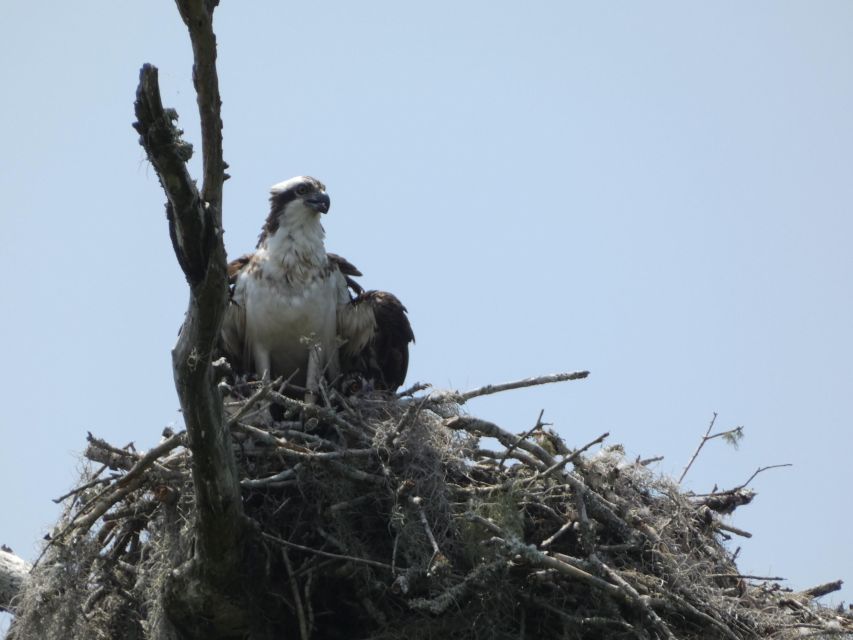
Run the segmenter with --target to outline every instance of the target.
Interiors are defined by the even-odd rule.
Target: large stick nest
[[[256,523],[264,554],[246,570],[269,586],[269,620],[292,638],[439,638],[798,638],[804,635],[844,635],[853,632],[851,615],[817,606],[812,599],[833,587],[796,592],[769,581],[740,576],[732,554],[723,544],[726,527],[720,517],[752,497],[743,490],[698,497],[683,493],[672,480],[655,476],[642,461],[627,459],[619,445],[593,450],[605,437],[573,450],[540,422],[521,436],[460,412],[468,398],[501,389],[488,388],[467,394],[413,392],[390,398],[365,395],[344,399],[334,394],[319,406],[307,406],[278,393],[279,387],[257,383],[229,389],[226,405],[242,482],[245,513]],[[17,616],[11,635],[18,640],[66,638],[179,638],[164,612],[163,601],[168,574],[191,556],[194,509],[189,455],[182,433],[168,434],[148,453],[114,447],[90,436],[86,457],[97,465],[66,500],[66,512],[16,605]]]

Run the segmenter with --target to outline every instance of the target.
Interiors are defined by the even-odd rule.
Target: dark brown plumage
[[[376,330],[372,339],[362,352],[358,366],[364,367],[360,372],[367,380],[373,381],[374,388],[394,391],[402,385],[405,379],[408,367],[408,343],[416,341],[407,316],[407,310],[397,297],[390,293],[372,290],[361,293],[354,299],[353,304],[367,304],[372,307],[376,320]]]

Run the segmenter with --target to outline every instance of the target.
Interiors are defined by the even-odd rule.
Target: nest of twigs
[[[573,449],[540,422],[520,436],[460,411],[466,399],[501,389],[492,386],[466,394],[411,391],[396,397],[364,395],[326,398],[311,407],[277,393],[280,389],[258,383],[230,390],[226,406],[242,483],[245,513],[257,523],[268,556],[259,566],[277,603],[283,637],[420,639],[425,638],[781,638],[852,633],[851,616],[813,604],[821,589],[794,592],[770,581],[741,576],[723,540],[730,530],[720,517],[752,497],[741,490],[700,497],[687,495],[670,479],[658,477],[641,461],[627,458],[619,446],[598,447],[605,436]],[[168,434],[148,453],[114,447],[90,436],[86,457],[97,465],[66,500],[67,508],[18,603],[13,635],[17,640],[64,638],[176,638],[161,604],[166,574],[190,557],[194,516],[189,454],[182,433]]]

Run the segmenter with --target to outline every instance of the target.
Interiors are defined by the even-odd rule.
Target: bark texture
[[[192,476],[196,501],[195,548],[193,560],[176,570],[171,584],[167,585],[173,620],[189,637],[241,637],[249,625],[246,605],[245,570],[247,533],[235,463],[223,414],[222,399],[215,383],[211,364],[228,299],[226,260],[221,223],[222,186],[226,176],[222,148],[222,125],[216,63],[216,43],[212,21],[216,2],[200,0],[177,0],[178,9],[189,31],[194,54],[193,78],[201,120],[204,181],[200,194],[185,165],[193,151],[176,127],[177,113],[162,106],[156,67],[147,64],[142,67],[135,105],[140,140],[167,196],[166,211],[173,248],[190,288],[189,307],[176,345],[172,352],[175,382],[187,430],[187,441],[192,454]]]

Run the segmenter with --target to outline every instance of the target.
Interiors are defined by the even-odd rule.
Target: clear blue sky
[[[410,379],[458,389],[564,370],[591,369],[589,380],[477,400],[468,409],[518,432],[531,426],[541,408],[571,445],[582,445],[606,430],[634,456],[665,455],[659,471],[678,474],[716,410],[720,428],[744,424],[747,436],[737,452],[715,441],[696,463],[685,484],[698,491],[741,484],[759,465],[795,464],[757,476],[755,504],[735,513],[732,523],[755,534],[739,541],[743,572],[787,576],[795,589],[842,577],[848,581],[839,599],[853,600],[853,559],[850,552],[853,428],[853,251],[853,4],[847,1],[665,2],[286,2],[225,0],[217,13],[226,158],[232,167],[225,198],[226,243],[232,256],[252,248],[266,213],[268,186],[295,174],[312,174],[326,182],[333,201],[326,223],[328,246],[361,268],[366,286],[395,291],[408,306],[418,341],[412,353]],[[188,297],[168,239],[161,191],[130,126],[138,68],[144,61],[159,65],[165,104],[178,108],[189,140],[198,143],[188,39],[172,2],[83,1],[71,3],[3,3],[0,9],[0,142],[0,257],[5,268],[4,293],[0,484],[0,540],[30,559],[59,511],[50,501],[74,483],[87,430],[116,443],[150,447],[166,424],[180,425],[168,358]]]

